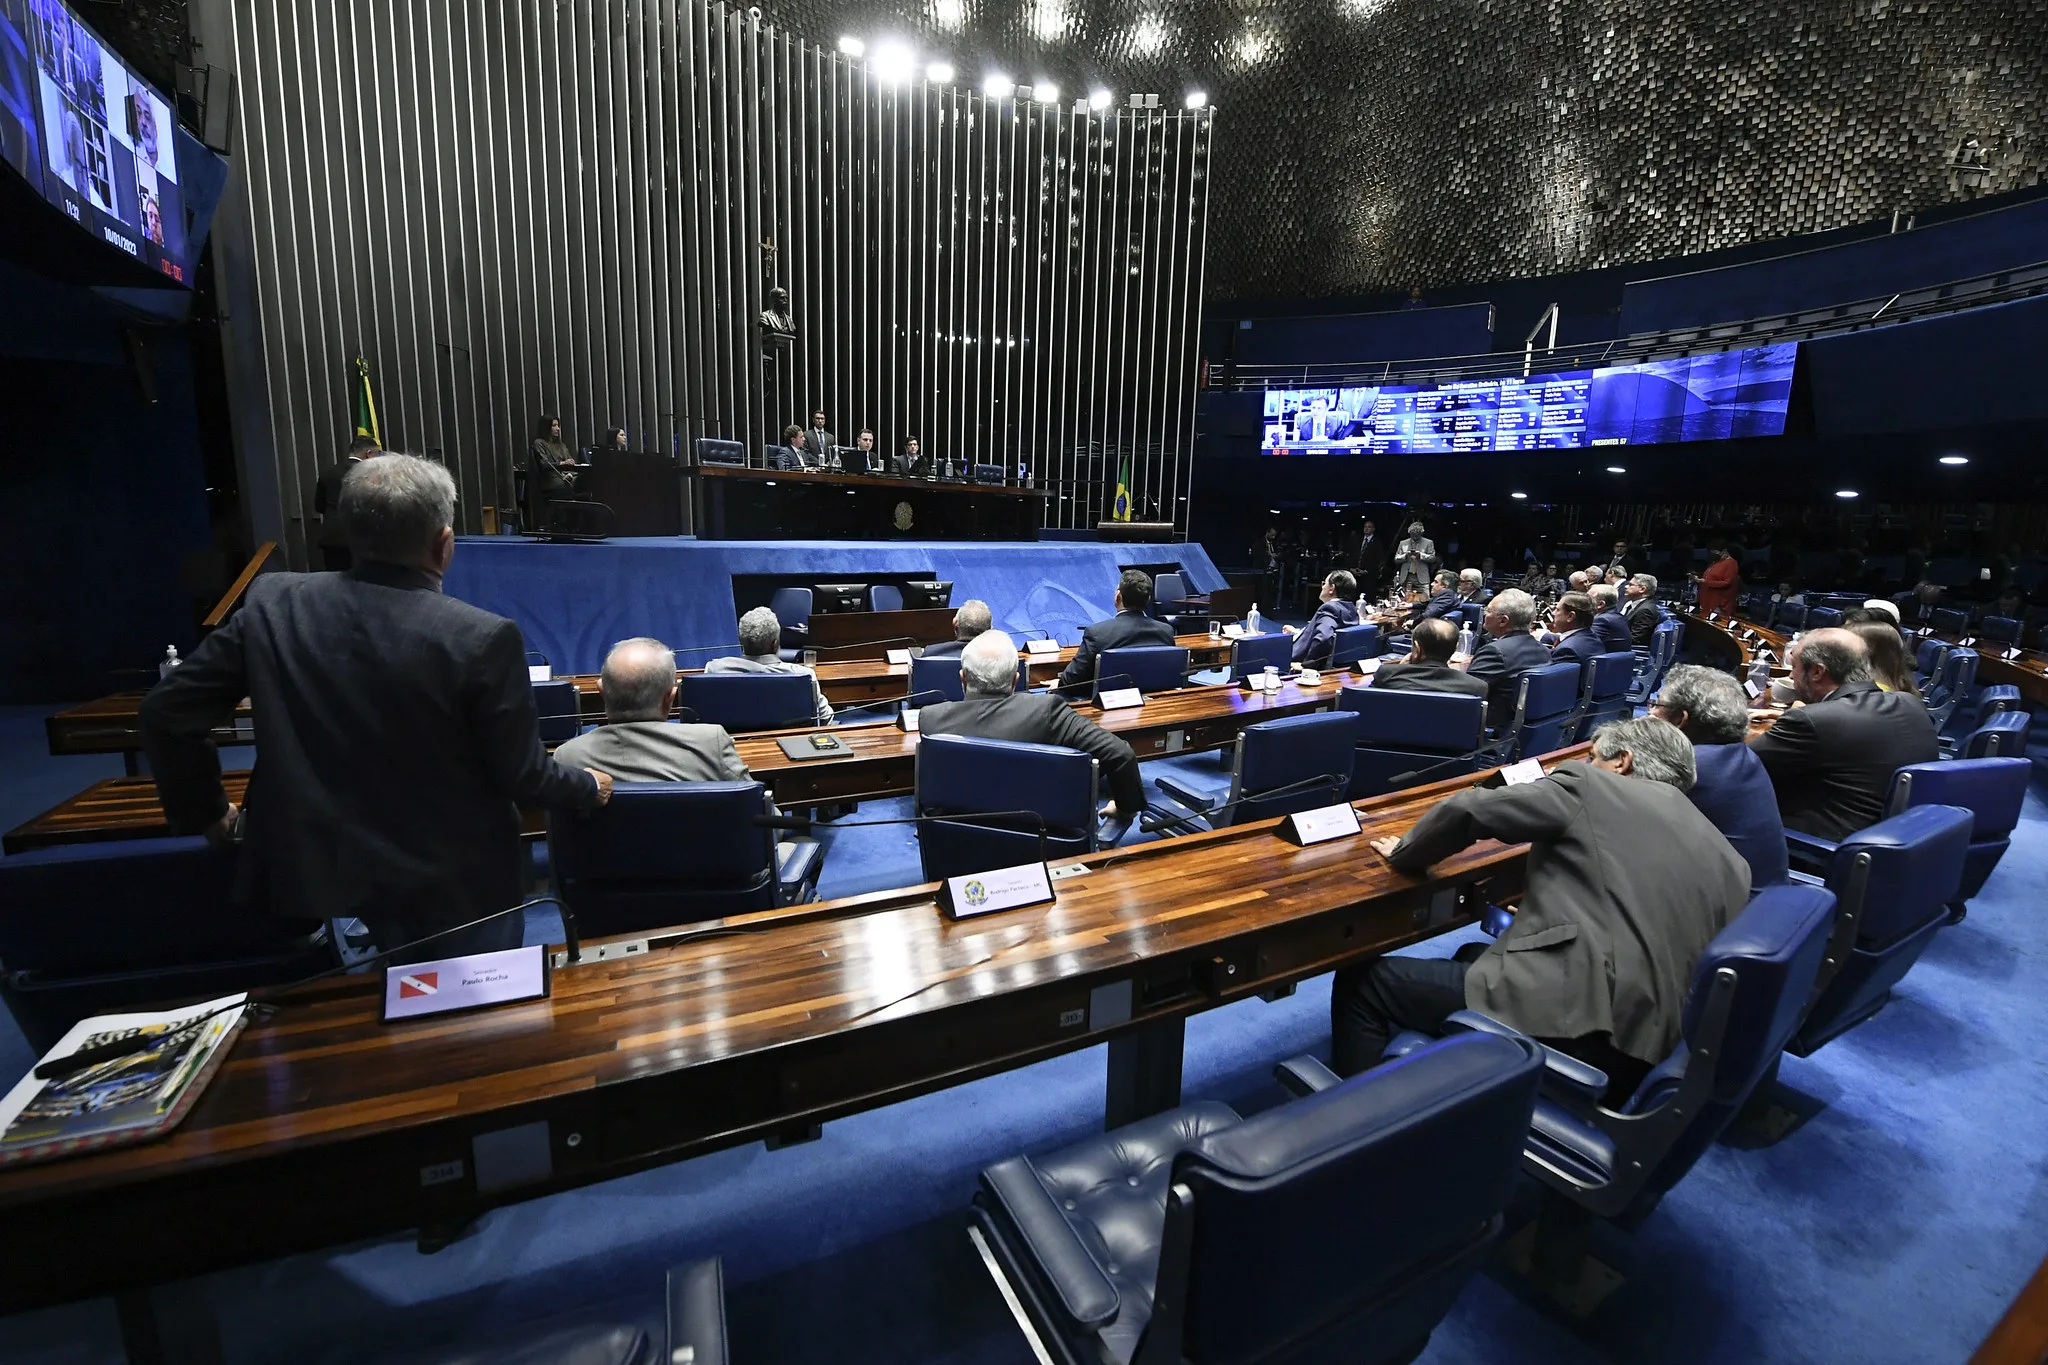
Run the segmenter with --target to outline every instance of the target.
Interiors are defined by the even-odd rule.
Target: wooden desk
[[[912,609],[892,611],[812,614],[809,625],[809,646],[817,651],[820,662],[851,660],[885,660],[887,650],[949,642],[955,638],[954,607]]]
[[[2048,1260],[2044,1260],[1970,1359],[1969,1365],[2048,1365]]]
[[[2033,704],[2048,704],[2048,656],[2037,650],[2025,650],[2017,660],[2007,660],[1996,656],[2008,647],[1995,642],[1982,642],[1971,647],[1978,650],[1977,681],[1981,684],[2009,684],[2018,687],[2023,697]],[[1951,644],[1959,644],[1961,637],[1934,636]]]
[[[922,886],[709,925],[746,936],[654,942],[647,953],[558,971],[550,1000],[394,1025],[378,1023],[380,980],[343,978],[302,989],[275,1019],[250,1028],[182,1127],[159,1143],[0,1172],[0,1238],[34,1255],[0,1282],[0,1312],[13,1312],[429,1224],[805,1127],[1106,1041],[1112,1046],[1110,1116],[1131,1118],[1178,1102],[1183,1020],[1191,1014],[1435,935],[1472,917],[1471,886],[1490,878],[1501,895],[1518,885],[1526,849],[1482,842],[1415,881],[1364,851],[1362,840],[1401,832],[1465,778],[1361,803],[1365,835],[1302,849],[1277,839],[1273,820],[1088,857],[1092,873],[1062,881],[1057,904],[951,923]],[[508,1144],[533,1158],[524,1175],[510,1175],[489,1153]]]
[[[713,465],[702,465],[696,472],[699,538],[712,540],[789,537],[843,539],[1036,540],[1043,517],[1044,491],[1015,486]]]

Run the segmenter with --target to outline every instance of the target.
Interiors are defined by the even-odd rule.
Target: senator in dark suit
[[[1374,843],[1395,869],[1414,876],[1483,838],[1529,845],[1525,894],[1511,927],[1469,966],[1454,960],[1390,957],[1340,972],[1333,991],[1333,1065],[1347,1075],[1374,1066],[1396,1027],[1438,1031],[1451,1011],[1473,1008],[1608,1070],[1617,1094],[1625,1094],[1677,1043],[1688,980],[1702,950],[1748,901],[1749,870],[1728,843],[1683,795],[1694,774],[1689,740],[1667,723],[1644,716],[1605,727],[1595,736],[1593,762],[1562,764],[1541,781],[1494,790],[1468,789],[1439,803],[1402,839]]]
[[[1535,611],[1534,600],[1517,588],[1498,593],[1488,605],[1482,624],[1490,639],[1475,652],[1467,667],[1467,674],[1488,684],[1487,726],[1494,730],[1512,723],[1521,675],[1554,663],[1550,651],[1528,633]]]
[[[1852,632],[1838,627],[1808,632],[1787,652],[1794,692],[1806,705],[1788,712],[1750,746],[1771,777],[1784,827],[1835,842],[1881,820],[1894,771],[1904,765],[1937,760],[1936,730],[1923,702],[1915,696],[1879,690],[1870,678],[1867,646]]]
[[[1387,538],[1378,535],[1375,522],[1368,520],[1361,527],[1360,538],[1354,557],[1356,580],[1362,596],[1369,600],[1376,599],[1379,585],[1384,578],[1392,547]]]
[[[970,598],[956,610],[952,623],[956,633],[954,641],[925,646],[922,652],[922,657],[958,657],[964,649],[965,645],[992,627],[992,611],[986,602]]]
[[[347,569],[351,562],[345,526],[340,515],[340,494],[346,476],[361,462],[380,453],[377,443],[366,436],[356,436],[351,442],[343,459],[322,472],[316,480],[314,509],[320,520],[318,543],[324,567],[330,570]]]
[[[1438,619],[1419,623],[1412,634],[1410,651],[1405,660],[1382,664],[1373,675],[1371,686],[1376,690],[1444,692],[1481,697],[1488,696],[1488,680],[1473,677],[1449,664],[1455,649],[1458,632],[1447,620]]]
[[[341,501],[357,565],[347,573],[266,575],[253,582],[242,608],[148,695],[141,709],[141,733],[172,828],[231,838],[238,814],[225,795],[210,731],[250,697],[259,756],[247,791],[245,862],[273,913],[296,919],[360,917],[384,949],[516,904],[521,900],[519,805],[593,809],[609,795],[610,778],[555,763],[542,746],[522,638],[516,624],[439,593],[440,579],[453,552],[454,483],[445,468],[411,457],[386,454],[357,468]],[[518,945],[523,930],[517,915],[422,945],[412,960]]]
[[[820,410],[812,415],[810,427],[804,432],[804,445],[807,452],[818,465],[822,466],[832,454],[837,440],[827,426],[827,415]]]
[[[1334,652],[1334,636],[1337,630],[1357,625],[1360,619],[1351,599],[1356,592],[1356,581],[1349,571],[1338,569],[1327,575],[1321,588],[1318,608],[1303,627],[1282,627],[1294,639],[1290,655],[1292,660],[1312,668],[1326,668]]]
[[[1056,694],[1014,692],[1018,653],[1006,634],[991,630],[971,641],[960,657],[965,700],[928,705],[918,712],[919,732],[1058,745],[1085,752],[1098,761],[1103,785],[1120,814],[1133,815],[1144,806],[1143,783],[1136,755],[1130,745],[1080,714]]]
[[[1463,601],[1459,593],[1459,581],[1456,572],[1445,570],[1437,573],[1432,581],[1432,594],[1428,599],[1409,608],[1407,624],[1411,627],[1425,619],[1455,619]]]
[[[1681,728],[1694,745],[1696,780],[1688,795],[1695,807],[1721,832],[1749,866],[1752,892],[1785,881],[1789,873],[1784,828],[1768,773],[1746,743],[1749,721],[1748,698],[1740,683],[1728,674],[1696,665],[1674,665],[1665,676],[1651,714]]]
[[[1601,652],[1631,652],[1633,645],[1633,636],[1626,618],[1617,609],[1618,591],[1614,586],[1605,584],[1591,586],[1588,594],[1595,605],[1596,614],[1590,628],[1601,646]]]
[[[1655,600],[1657,580],[1649,574],[1634,574],[1626,583],[1626,599],[1622,604],[1621,613],[1629,631],[1632,646],[1648,649],[1661,618]]]
[[[1551,648],[1551,662],[1577,662],[1583,668],[1595,657],[1605,651],[1591,629],[1596,613],[1592,599],[1585,594],[1573,592],[1561,597],[1552,612],[1550,626],[1559,638]]]
[[[1148,574],[1134,569],[1123,572],[1115,596],[1116,616],[1086,627],[1076,655],[1057,680],[1059,689],[1077,691],[1094,682],[1099,653],[1107,649],[1147,646],[1172,646],[1175,640],[1171,626],[1145,615],[1152,600],[1153,581]]]

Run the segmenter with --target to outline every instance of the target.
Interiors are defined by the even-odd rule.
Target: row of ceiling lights
[[[871,56],[863,39],[847,35],[838,39],[838,51],[852,59],[866,57],[869,69],[885,84],[906,83],[918,73],[918,56],[908,45],[890,39],[876,44]],[[984,77],[981,89],[989,98],[1006,99],[1017,93],[1017,83],[1005,73],[994,71]],[[924,77],[931,83],[950,84],[957,74],[952,64],[941,59],[929,62],[923,68]],[[1030,87],[1034,101],[1045,104],[1058,103],[1061,92],[1054,82],[1042,80]],[[1109,90],[1097,88],[1087,98],[1088,108],[1098,112],[1109,108],[1115,98]],[[1184,104],[1189,110],[1199,110],[1207,106],[1207,93],[1197,90],[1186,93]]]

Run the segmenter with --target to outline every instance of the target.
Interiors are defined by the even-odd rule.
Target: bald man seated
[[[564,743],[556,751],[557,761],[575,766],[591,766],[610,773],[619,782],[748,781],[753,779],[729,735],[720,725],[672,723],[677,686],[675,655],[660,640],[636,637],[613,646],[603,665],[600,684],[605,706],[605,724]]]
[[[992,610],[986,602],[976,599],[968,599],[956,610],[953,620],[956,637],[954,641],[925,646],[922,657],[958,657],[968,643],[993,627]]]
[[[965,700],[928,705],[918,712],[918,729],[925,734],[942,734],[1063,746],[1087,753],[1098,761],[1102,782],[1112,798],[1112,814],[1135,815],[1145,804],[1138,760],[1130,745],[1079,713],[1057,694],[1041,692],[1015,693],[1018,652],[1006,633],[989,629],[967,644],[961,655],[961,675]]]

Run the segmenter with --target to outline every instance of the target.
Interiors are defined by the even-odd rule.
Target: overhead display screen
[[[1497,452],[1682,442],[1784,434],[1798,345],[1788,344],[1587,370],[1447,383],[1266,391],[1261,450],[1275,455]]]
[[[61,0],[0,0],[0,155],[42,195],[86,231],[175,280],[189,284],[192,277],[176,153],[176,120],[165,98],[127,67]]]

